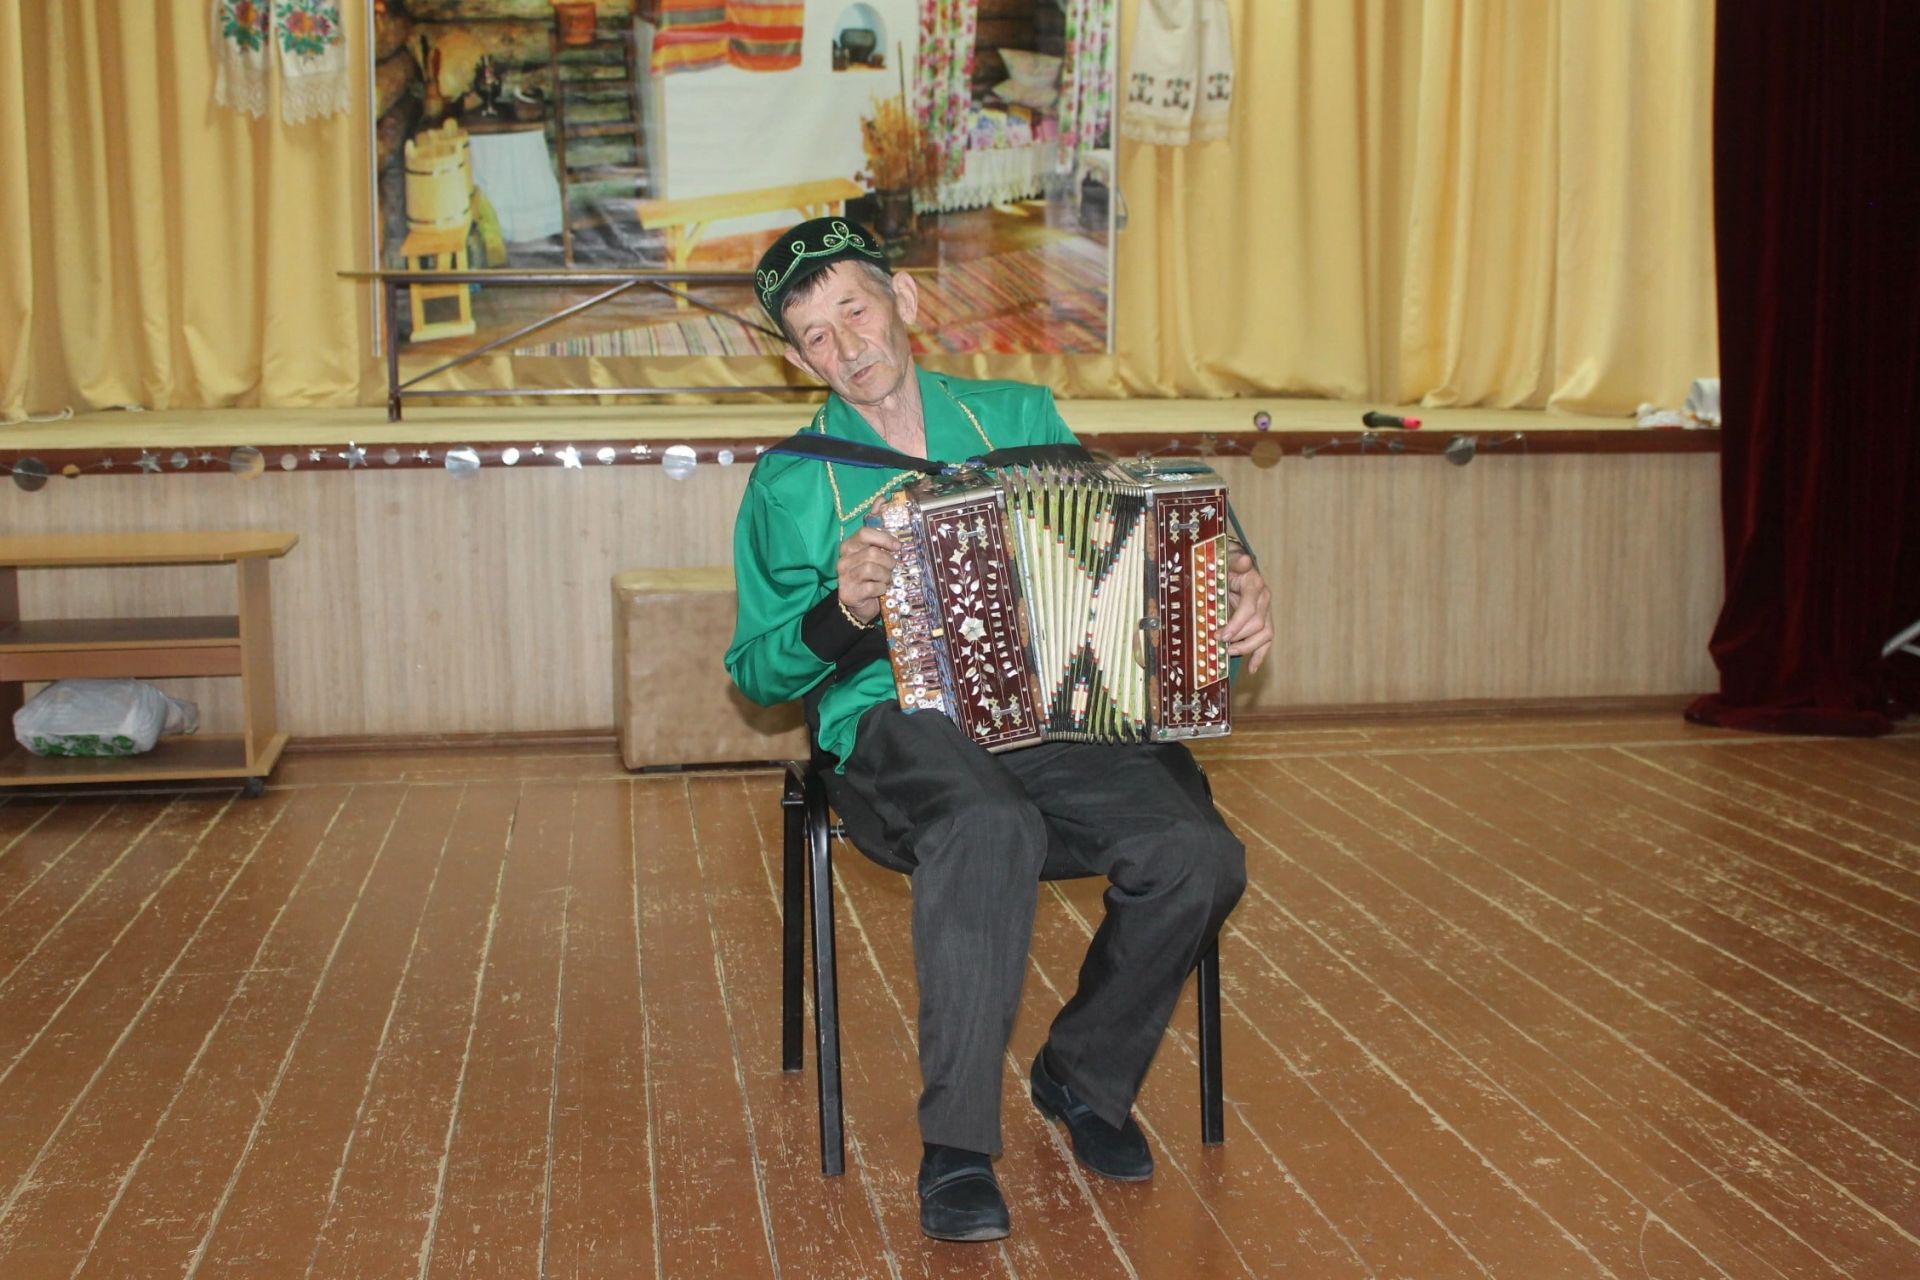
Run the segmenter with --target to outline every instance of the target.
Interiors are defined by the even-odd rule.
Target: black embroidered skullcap
[[[891,274],[890,264],[880,240],[870,230],[843,216],[834,215],[808,219],[779,236],[760,259],[756,273],[756,294],[776,324],[781,323],[781,304],[796,285],[841,260],[866,261]]]

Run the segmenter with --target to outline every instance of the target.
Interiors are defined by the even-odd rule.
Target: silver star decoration
[[[158,473],[160,469],[160,462],[156,455],[149,450],[142,450],[137,460],[137,465],[143,473]]]
[[[577,448],[569,444],[563,448],[556,451],[556,455],[560,460],[564,468],[581,469],[581,457]],[[539,453],[539,446],[536,446],[535,451]]]
[[[431,450],[425,449],[418,449],[415,454],[416,459],[422,462],[430,462],[432,458]]]
[[[204,465],[212,464],[214,457],[209,451],[203,451],[198,454],[198,461]]]
[[[650,446],[645,444],[636,444],[631,447],[630,452],[635,459],[645,459],[650,457],[652,453]]]
[[[528,451],[534,456],[543,456],[545,452],[543,444],[539,443],[535,443]]]
[[[115,465],[112,457],[108,456],[102,460],[101,464],[102,470],[111,470]]]
[[[319,462],[323,460],[324,452],[321,448],[310,448],[308,461],[313,462]]]
[[[366,456],[365,449],[350,441],[346,449],[338,455],[346,461],[348,469],[352,469],[365,466]]]

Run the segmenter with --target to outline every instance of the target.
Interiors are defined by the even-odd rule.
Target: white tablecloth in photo
[[[1023,146],[968,150],[965,155],[963,175],[956,181],[943,181],[939,186],[935,211],[956,211],[1027,199],[1043,194],[1057,155],[1057,144],[1050,140]]]
[[[562,211],[560,190],[542,128],[535,126],[524,130],[472,134],[469,141],[474,183],[492,205],[498,217],[503,238],[510,242],[537,240],[561,234]]]

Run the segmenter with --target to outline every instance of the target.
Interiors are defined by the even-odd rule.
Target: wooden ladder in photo
[[[638,97],[640,71],[634,37],[630,29],[599,27],[589,44],[562,44],[557,28],[549,33],[555,155],[562,203],[563,260],[569,265],[575,264],[575,231],[606,224],[609,210],[631,210],[635,199],[646,194],[649,186]]]

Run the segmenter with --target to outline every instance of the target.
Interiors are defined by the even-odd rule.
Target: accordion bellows
[[[1227,494],[1219,477],[1204,466],[1089,461],[963,469],[911,485],[880,506],[873,520],[905,544],[881,608],[901,707],[948,714],[972,740],[995,752],[1049,740],[1141,742],[1224,735],[1231,727],[1229,657],[1215,633],[1226,619]]]

